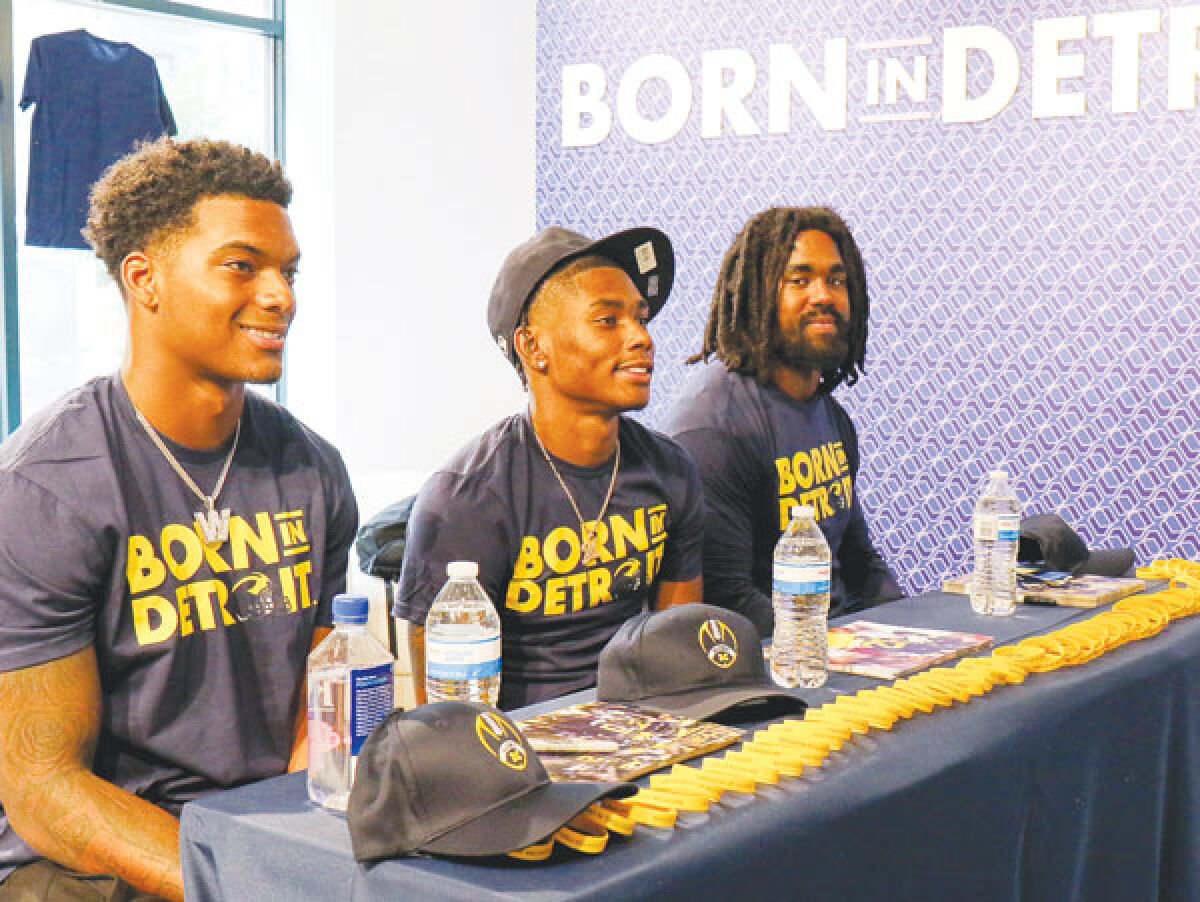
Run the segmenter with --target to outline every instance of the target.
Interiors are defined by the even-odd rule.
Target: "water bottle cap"
[[[996,469],[989,471],[989,478],[999,478],[1008,479],[1008,471],[1001,469]]]
[[[813,506],[809,505],[796,505],[792,507],[790,515],[791,519],[803,518],[815,518],[815,510]]]
[[[342,594],[334,596],[333,603],[333,620],[335,624],[361,625],[367,623],[369,603],[367,597]]]
[[[478,575],[478,563],[471,561],[452,561],[447,564],[447,576],[452,579],[475,579]]]

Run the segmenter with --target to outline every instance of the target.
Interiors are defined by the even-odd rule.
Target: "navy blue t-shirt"
[[[283,773],[289,761],[305,666],[315,627],[331,625],[331,596],[344,590],[348,551],[356,529],[358,512],[339,452],[274,403],[247,391],[238,446],[217,506],[231,510],[229,539],[215,550],[204,548],[192,516],[203,505],[176,474],[142,428],[118,374],[90,381],[26,423],[0,446],[0,672],[26,668],[94,646],[104,701],[93,767],[95,774],[177,815],[184,802],[206,792]],[[173,446],[175,455],[201,489],[210,490],[218,482],[229,448],[201,452]],[[0,811],[0,871],[35,857],[8,826]]]
[[[36,103],[31,132],[27,205],[26,244],[36,246],[88,249],[81,232],[86,220],[91,186],[111,164],[134,149],[136,142],[176,134],[176,125],[160,81],[155,60],[131,44],[102,40],[82,30],[40,36],[32,42],[20,106],[23,110]]]
[[[624,620],[652,606],[657,580],[684,582],[700,576],[703,533],[703,496],[696,469],[684,452],[669,439],[623,417],[619,424],[620,458],[618,478],[605,516],[600,519],[599,560],[590,567],[582,563],[580,522],[539,448],[527,412],[505,418],[469,444],[423,485],[411,518],[394,614],[420,625],[446,579],[446,564],[457,559],[478,562],[480,583],[496,606],[502,622],[503,662],[500,708],[513,709],[595,685],[599,653]],[[610,483],[612,462],[595,467],[579,467],[555,458],[555,463],[587,521],[599,513]]]
[[[774,628],[770,596],[774,548],[795,504],[811,504],[832,552],[831,617],[902,596],[900,588],[872,543],[856,490],[856,439],[850,419],[828,393],[799,403],[773,386],[762,386],[749,376],[727,370],[720,361],[714,360],[700,366],[688,377],[672,410],[666,431],[694,458],[703,480],[707,509],[704,567],[705,601],[739,611],[752,619],[765,636]]]

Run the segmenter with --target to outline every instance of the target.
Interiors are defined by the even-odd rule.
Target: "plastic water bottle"
[[[495,706],[498,700],[501,680],[501,638],[500,621],[493,603],[477,580],[478,564],[468,561],[458,561],[447,564],[448,580],[436,598],[427,615],[425,626],[425,688],[428,702],[456,700],[478,702]]]
[[[1013,614],[1017,598],[1016,577],[1016,564],[1019,542],[1021,511],[1020,504],[1008,481],[1008,473],[1002,470],[989,471],[986,485],[975,506],[973,522],[974,546],[974,566],[971,583],[970,600],[973,611],[979,614],[1005,616]]]
[[[771,676],[776,683],[787,688],[820,686],[826,682],[828,667],[828,643],[827,620],[830,601],[831,555],[828,543],[816,522],[813,506],[801,505],[792,507],[790,523],[776,544],[773,569],[773,603],[775,622],[771,654]]]
[[[309,797],[315,802],[335,811],[345,811],[359,751],[371,731],[394,709],[393,656],[367,631],[368,599],[360,596],[338,595],[333,600],[334,630],[309,654],[307,663],[308,763],[307,785]]]

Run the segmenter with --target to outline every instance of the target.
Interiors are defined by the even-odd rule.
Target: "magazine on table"
[[[1072,576],[1072,574],[1018,569],[1018,594],[1024,603],[1055,605],[1083,608],[1093,608],[1144,591],[1147,587],[1147,582],[1136,578],[1089,575]],[[945,580],[942,591],[969,594],[971,576],[967,575]]]
[[[993,638],[986,635],[926,628],[899,626],[863,620],[829,628],[829,669],[836,671],[884,679],[897,678],[990,646]]]
[[[672,764],[728,746],[742,737],[743,730],[718,724],[688,719],[617,703],[591,702],[566,707],[521,721],[517,725],[533,746],[551,778],[560,781],[624,781]]]

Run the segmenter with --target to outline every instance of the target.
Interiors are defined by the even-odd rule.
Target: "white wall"
[[[397,3],[387,0],[292,0],[288,3],[288,169],[297,189],[292,215],[302,249],[300,312],[289,343],[288,406],[341,449],[349,467],[364,518],[418,487],[428,473],[470,437],[524,402],[517,379],[488,338],[483,316],[492,281],[506,252],[533,232],[535,217],[534,85],[535,29],[533,0],[461,0],[440,4]]]
[[[288,0],[286,169],[296,188],[291,214],[302,252],[298,315],[289,338],[287,404],[300,418],[338,446],[347,462],[363,519],[418,488],[428,474],[473,435],[524,403],[517,378],[489,340],[483,317],[492,282],[505,253],[532,234],[535,221],[535,0],[458,0],[437,4],[366,0]],[[414,703],[405,646],[401,641],[397,701],[406,708]],[[381,599],[383,585],[358,573],[351,554],[350,589]],[[372,606],[372,627],[383,638],[384,604]]]

